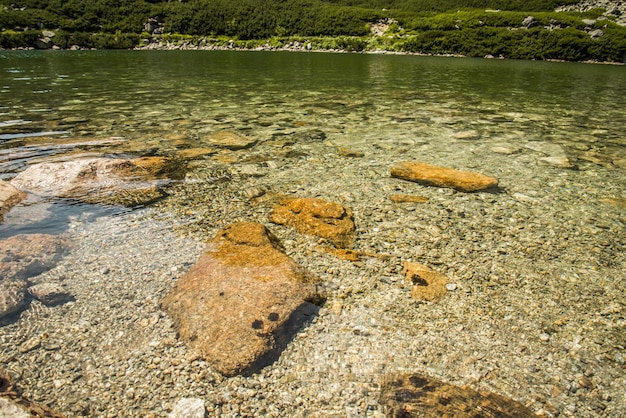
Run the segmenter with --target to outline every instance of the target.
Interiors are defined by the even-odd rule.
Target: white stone
[[[14,403],[9,400],[4,398],[0,398],[0,417],[7,418],[30,418],[31,415],[24,409],[20,406]]]
[[[181,398],[176,404],[173,409],[171,413],[169,414],[169,418],[206,418],[206,413],[205,404],[204,400],[196,398]]]

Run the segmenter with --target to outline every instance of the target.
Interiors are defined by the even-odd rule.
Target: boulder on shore
[[[424,185],[431,186],[452,188],[459,191],[466,192],[474,192],[496,187],[498,184],[498,179],[478,173],[466,171],[462,171],[433,165],[421,162],[402,162],[394,165],[391,169],[391,176],[393,177],[416,182]]]
[[[270,215],[270,221],[277,224],[290,226],[304,234],[313,235],[329,239],[336,247],[345,248],[353,243],[355,236],[355,228],[351,210],[337,203],[315,198],[297,198],[293,199],[285,199],[275,206]]]
[[[285,254],[276,238],[261,224],[250,222],[234,223],[220,231],[207,245],[207,250],[184,276],[180,278],[162,302],[162,308],[168,312],[178,331],[181,339],[201,354],[209,364],[222,374],[229,376],[237,374],[248,375],[275,361],[297,331],[316,314],[323,299],[308,273]]]
[[[467,386],[460,387],[449,384],[426,375],[414,373],[388,377],[382,386],[380,402],[386,409],[387,416],[398,417],[444,417],[467,418],[479,417],[486,418],[526,418],[537,417],[529,409],[520,403],[504,396],[489,392],[475,390]]]

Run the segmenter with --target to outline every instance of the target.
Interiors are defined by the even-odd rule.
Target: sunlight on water
[[[209,132],[232,131],[259,139],[254,153],[273,152],[276,141],[308,141],[306,153],[325,153],[329,144],[387,155],[397,152],[438,163],[490,168],[493,173],[508,170],[501,156],[488,150],[494,147],[532,149],[535,142],[542,157],[567,156],[573,160],[619,165],[625,157],[623,132],[626,121],[626,75],[621,67],[537,62],[431,58],[407,56],[234,52],[60,51],[53,53],[34,51],[4,52],[0,66],[0,74],[4,74],[0,116],[1,178],[8,180],[33,163],[62,158],[82,158],[86,155],[163,155],[181,159],[181,151],[206,147],[203,139]],[[463,135],[476,139],[463,143]],[[119,136],[125,141],[106,141]]]

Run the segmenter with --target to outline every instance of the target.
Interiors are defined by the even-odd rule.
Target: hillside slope
[[[309,45],[309,49],[335,49],[353,51],[373,50],[433,54],[450,54],[470,56],[501,56],[507,58],[613,61],[626,62],[625,3],[602,0],[588,0],[572,5],[562,0],[310,0],[191,0],[184,2],[150,0],[0,0],[0,48],[132,48],[143,44],[194,47],[278,48],[295,42]]]

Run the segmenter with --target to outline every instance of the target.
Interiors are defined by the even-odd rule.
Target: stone
[[[539,25],[540,23],[532,16],[528,16],[524,18],[522,22],[522,26],[528,29]]]
[[[358,151],[354,151],[344,147],[338,147],[338,155],[339,155],[343,157],[351,157],[356,158],[363,157],[365,154],[362,152]]]
[[[402,162],[394,165],[391,169],[391,176],[393,177],[416,182],[424,185],[431,186],[452,188],[459,191],[468,192],[474,192],[496,187],[498,184],[498,179],[478,173],[466,171],[462,171],[433,165],[421,162]]]
[[[206,414],[205,401],[201,399],[197,398],[181,398],[176,404],[173,409],[171,413],[169,414],[169,418],[205,418]]]
[[[65,239],[55,236],[44,234],[21,234],[0,240],[0,280],[25,280],[38,275],[53,268],[68,249],[69,243]]]
[[[430,200],[426,197],[417,195],[395,194],[390,196],[390,199],[395,203],[425,203],[429,201]]]
[[[416,373],[414,374],[405,374],[387,377],[381,387],[380,404],[385,407],[386,416],[395,417],[441,417],[472,418],[476,417],[487,418],[524,418],[537,417],[528,408],[516,401],[501,395],[485,391],[478,391],[466,386],[461,387],[449,384],[426,375]]]
[[[355,228],[351,210],[335,202],[330,202],[317,198],[295,198],[284,200],[274,207],[270,215],[270,221],[277,224],[290,226],[302,233],[326,238],[339,248],[346,248],[353,243],[355,236]]]
[[[29,418],[32,416],[27,409],[21,405],[14,401],[4,398],[0,398],[0,417],[9,418]]]
[[[134,206],[148,203],[165,196],[159,187],[170,179],[181,178],[184,168],[174,160],[164,157],[144,157],[132,159],[93,158],[59,162],[40,163],[30,166],[12,180],[12,184],[20,189],[25,190],[41,196],[53,196],[75,199],[90,203],[123,204],[127,206]]]
[[[427,267],[421,264],[410,262],[404,262],[403,267],[403,273],[405,277],[405,281],[406,285],[411,286],[412,292],[411,291],[412,298],[421,300],[434,301],[441,299],[446,294],[447,290],[446,285],[448,281],[446,277],[438,272]]]
[[[46,37],[42,37],[37,39],[35,44],[37,49],[48,49],[52,48],[53,44],[50,38]]]
[[[189,149],[184,149],[177,151],[177,156],[185,160],[193,160],[202,159],[203,157],[215,154],[217,151],[212,148],[187,148]]]
[[[73,296],[69,293],[61,285],[53,283],[41,283],[36,285],[35,285],[28,288],[28,293],[36,299],[48,306],[54,306],[63,304],[73,300]]]
[[[252,374],[275,361],[291,339],[317,312],[324,298],[308,273],[284,253],[278,240],[260,223],[242,222],[233,224],[220,231],[207,245],[206,251],[183,277],[179,278],[160,305],[171,317],[181,339],[198,352],[214,369],[227,376]]]
[[[480,137],[480,133],[477,131],[473,130],[469,130],[467,131],[463,131],[455,133],[453,136],[455,139],[464,140],[478,140]]]
[[[510,145],[500,145],[498,146],[494,146],[490,148],[491,151],[500,154],[506,155],[510,155],[518,153],[521,151],[521,148]]]
[[[539,141],[530,141],[523,145],[525,148],[530,149],[534,151],[539,152],[552,157],[564,157],[567,155],[565,149],[560,145],[555,143]]]
[[[604,34],[604,31],[600,29],[596,29],[591,31],[590,30],[589,34],[592,39],[597,39],[601,38]]]
[[[0,222],[2,222],[5,214],[14,206],[26,197],[26,193],[17,189],[10,183],[0,179]]]
[[[230,150],[237,150],[250,148],[256,144],[257,140],[253,138],[227,131],[220,131],[205,135],[202,139],[202,141],[216,147],[229,149]]]
[[[544,164],[559,168],[563,168],[570,169],[576,167],[572,163],[568,157],[563,157],[554,156],[552,157],[544,157],[539,159],[540,162]]]
[[[22,281],[5,280],[0,280],[0,323],[24,310],[28,305],[26,290],[27,286],[26,282]]]

